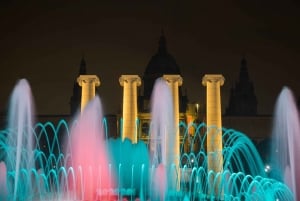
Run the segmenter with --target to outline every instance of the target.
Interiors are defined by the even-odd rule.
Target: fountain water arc
[[[294,195],[288,186],[283,182],[267,176],[264,171],[264,165],[255,147],[247,136],[233,129],[222,128],[223,160],[223,172],[219,173],[207,170],[207,154],[205,144],[209,129],[204,123],[187,125],[180,123],[181,129],[185,131],[182,139],[190,138],[194,144],[190,150],[186,150],[181,147],[182,152],[180,156],[179,164],[180,178],[175,178],[169,173],[178,169],[171,164],[167,165],[169,169],[152,161],[153,156],[148,151],[150,142],[146,143],[142,141],[134,143],[126,139],[105,139],[103,132],[104,128],[100,97],[97,97],[88,103],[82,114],[76,117],[69,123],[62,119],[57,125],[51,122],[32,124],[28,130],[18,124],[21,111],[25,111],[27,117],[32,116],[32,110],[17,110],[16,119],[9,119],[9,126],[5,129],[0,131],[0,145],[1,155],[6,157],[0,164],[0,186],[7,187],[0,191],[0,198],[5,201],[16,200],[26,201],[49,200],[172,200],[215,200],[221,196],[225,200],[294,200]],[[33,148],[24,146],[18,147],[15,141],[10,142],[6,139],[12,136],[23,132],[27,137],[31,132],[35,142]],[[19,147],[24,154],[34,152],[33,159],[34,163],[30,163],[31,159],[24,162],[25,166],[16,165],[16,151]],[[173,190],[167,183],[174,179],[179,181],[180,189]],[[26,86],[26,81],[22,80],[21,86],[17,84],[13,93],[22,93],[18,88]],[[189,126],[194,126],[197,132],[192,136],[188,136]],[[167,107],[153,106],[161,108],[161,113],[167,113]],[[65,133],[65,145],[62,144],[61,133]],[[20,104],[21,99],[15,99],[14,105]],[[157,82],[159,88],[165,86],[163,82]],[[162,184],[160,190],[155,190],[158,184]],[[153,100],[153,104],[159,104],[163,102]],[[218,192],[207,189],[223,189]],[[161,151],[170,147],[160,147]],[[163,177],[166,182],[159,183]],[[151,128],[152,133],[157,129]],[[161,143],[162,146],[167,143]]]

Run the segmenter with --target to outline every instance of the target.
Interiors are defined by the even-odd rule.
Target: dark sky
[[[122,97],[122,88],[119,84],[118,80],[121,74],[137,74],[142,76],[149,60],[157,51],[159,38],[163,27],[167,42],[168,50],[175,58],[180,67],[184,81],[183,88],[187,90],[190,101],[204,102],[205,98],[205,89],[201,84],[203,75],[209,73],[218,73],[223,74],[226,80],[222,90],[222,107],[224,111],[227,106],[229,90],[238,78],[241,56],[246,55],[250,77],[253,81],[258,100],[258,106],[259,114],[272,114],[276,98],[283,86],[289,86],[294,92],[295,96],[300,96],[300,83],[299,79],[300,67],[300,4],[296,1],[292,1],[250,0],[240,1],[236,0],[220,1],[149,1],[133,0],[87,1],[46,0],[30,1],[18,1],[0,0],[0,111],[5,111],[8,103],[9,96],[17,80],[21,78],[27,78],[31,86],[38,114],[69,114],[69,100],[72,93],[73,82],[78,73],[79,64],[83,54],[86,58],[88,73],[98,75],[101,80],[101,85],[98,91],[102,100],[105,113],[114,113],[120,108]]]

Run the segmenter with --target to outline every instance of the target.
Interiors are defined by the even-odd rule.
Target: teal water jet
[[[7,153],[5,156],[6,171],[10,172],[14,171],[14,175],[10,175],[14,178],[12,181],[10,176],[8,174],[7,181],[7,188],[9,199],[14,200],[22,200],[23,195],[26,197],[33,194],[33,190],[31,185],[29,185],[31,182],[27,174],[31,174],[31,170],[34,166],[34,138],[32,129],[34,124],[33,116],[34,110],[31,90],[29,84],[26,79],[22,79],[17,82],[15,87],[11,96],[9,107],[8,122],[6,138],[6,144],[9,144],[3,149],[6,149]]]

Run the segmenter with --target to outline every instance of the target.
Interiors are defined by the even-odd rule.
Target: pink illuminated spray
[[[153,181],[154,187],[154,192],[152,192],[156,195],[154,197],[160,201],[164,201],[166,199],[167,185],[167,180],[166,176],[167,174],[165,166],[163,164],[159,164],[156,169],[154,177],[154,183]]]
[[[103,124],[102,111],[99,97],[93,98],[78,117],[76,122],[71,130],[70,141],[67,147],[70,155],[68,162],[68,170],[72,169],[74,174],[68,174],[68,181],[69,191],[72,190],[76,200],[109,200],[109,193],[114,186],[113,178],[109,169],[109,165],[106,146],[105,148]]]
[[[7,172],[5,163],[4,162],[0,162],[0,200],[6,200],[7,194],[8,194],[7,189],[7,183],[6,176],[7,178],[6,172]]]

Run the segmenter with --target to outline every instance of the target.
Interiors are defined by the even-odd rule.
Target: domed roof
[[[175,60],[167,51],[166,44],[166,40],[164,35],[162,32],[162,34],[159,41],[159,45],[158,52],[153,56],[152,57],[147,66],[144,73],[144,76],[151,75],[157,75],[157,77],[159,77],[165,74],[181,74],[178,66]]]
[[[159,41],[159,46],[158,51],[150,60],[145,70],[143,78],[143,95],[140,95],[138,103],[139,111],[144,112],[150,112],[150,105],[151,97],[153,89],[156,79],[163,76],[168,74],[171,75],[181,75],[179,67],[176,62],[174,58],[167,52],[166,44],[166,40],[163,31]],[[179,97],[179,112],[185,112],[188,99],[186,95],[182,95],[181,86],[178,87]]]

